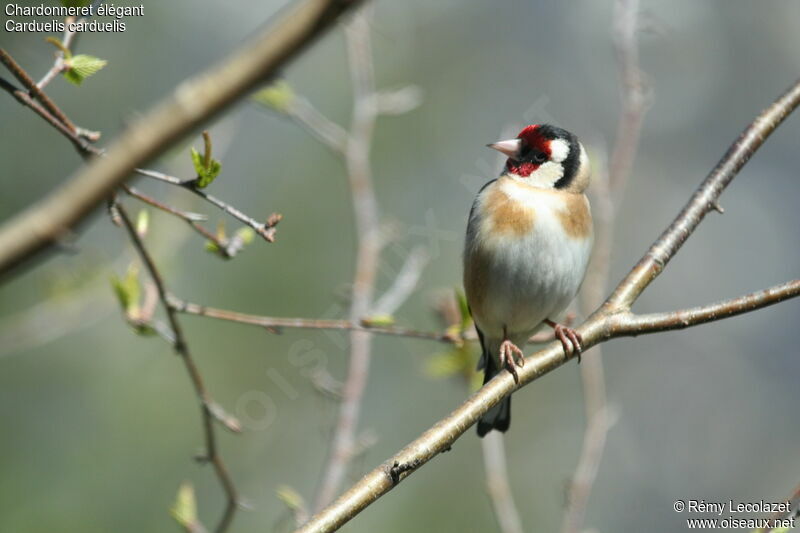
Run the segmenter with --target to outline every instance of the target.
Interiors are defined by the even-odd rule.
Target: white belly
[[[465,262],[481,260],[488,264],[480,272],[484,285],[479,296],[470,293],[470,283],[465,274],[465,286],[475,322],[488,339],[502,339],[506,330],[512,340],[525,339],[541,327],[545,319],[558,320],[580,288],[590,256],[592,244],[592,237],[576,239],[567,235],[552,210],[556,208],[548,197],[537,202],[534,228],[524,235],[500,234],[492,231],[487,217],[473,216],[468,233],[474,236],[465,248]]]

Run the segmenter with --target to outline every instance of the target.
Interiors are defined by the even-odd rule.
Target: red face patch
[[[511,173],[518,175],[522,177],[527,177],[539,168],[540,164],[526,159],[524,154],[543,153],[549,158],[551,154],[550,147],[550,140],[542,136],[538,131],[539,125],[531,125],[524,128],[519,134],[517,138],[521,140],[520,152],[523,156],[518,160],[509,157],[506,164],[506,170]]]

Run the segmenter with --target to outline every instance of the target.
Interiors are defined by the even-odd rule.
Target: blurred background
[[[125,236],[100,209],[76,239],[79,253],[52,255],[0,287],[0,531],[138,532],[177,529],[168,512],[181,481],[196,487],[200,517],[212,526],[225,502],[212,471],[191,460],[203,445],[197,404],[181,362],[162,340],[135,335],[123,320],[108,278],[123,275],[134,256]],[[577,133],[600,160],[613,141],[621,105],[612,40],[613,2],[376,1],[371,32],[378,88],[419,87],[423,101],[407,114],[379,118],[371,157],[382,222],[393,225],[397,236],[382,257],[378,294],[389,285],[409,250],[424,245],[430,258],[415,292],[396,314],[397,323],[429,331],[442,327],[431,307],[437,295],[460,286],[462,237],[470,204],[479,187],[500,170],[495,155],[485,147],[511,125],[549,121]],[[781,501],[800,480],[797,340],[800,301],[794,301],[690,330],[613,341],[604,346],[609,404],[618,412],[587,509],[586,527],[600,531],[683,530],[686,516],[671,510],[674,499]],[[788,0],[760,3],[727,0],[658,2],[641,1],[640,64],[654,93],[637,156],[617,221],[610,281],[616,284],[664,228],[747,123],[796,79],[800,65],[800,4]],[[230,262],[206,252],[202,239],[174,218],[153,212],[148,241],[172,291],[193,302],[271,316],[345,318],[356,240],[342,161],[287,118],[246,101],[209,126],[224,171],[209,190],[258,218],[277,210],[284,215],[274,245],[256,241]],[[292,354],[311,353],[334,379],[343,380],[347,369],[346,334],[292,329],[276,335],[257,328],[188,316],[182,319],[209,390],[246,427],[243,435],[220,434],[223,454],[251,510],[237,514],[231,531],[285,531],[291,527],[290,514],[275,493],[286,484],[310,500],[317,486],[336,413],[336,402],[318,392]],[[726,214],[711,214],[635,307],[640,313],[682,308],[731,297],[799,277],[798,147],[800,116],[780,127],[720,199]],[[79,88],[57,78],[47,91],[78,125],[103,132],[102,145],[184,79],[218,61],[284,6],[283,2],[145,1],[143,18],[126,18],[126,33],[81,35],[74,50],[108,59],[109,65]],[[527,532],[559,529],[585,426],[579,366],[570,363],[515,394],[514,422],[506,440],[512,489]],[[460,404],[469,391],[457,376],[436,379],[425,370],[446,345],[377,335],[360,426],[378,440],[353,462],[348,484],[380,463]],[[479,440],[471,429],[456,444],[359,516],[344,531],[495,531],[496,526],[487,495]],[[43,121],[5,94],[0,99],[0,221],[8,219],[70,176],[82,163],[70,144]],[[348,125],[352,98],[342,30],[337,28],[284,72],[289,85],[335,121]],[[52,64],[54,50],[41,34],[2,33],[0,44],[38,79]],[[222,215],[191,195],[139,179],[140,188],[185,209],[209,213],[212,227]],[[203,146],[196,135],[150,166],[187,178],[193,173],[188,148]]]

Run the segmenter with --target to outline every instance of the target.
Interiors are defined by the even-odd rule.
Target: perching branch
[[[800,79],[750,124],[700,186],[672,223],[655,242],[626,278],[619,284],[609,299],[578,328],[587,349],[597,344],[622,335],[656,333],[669,328],[672,324],[666,320],[628,330],[632,321],[630,307],[651,281],[656,278],[711,209],[724,189],[769,135],[800,104]],[[469,398],[464,403],[418,438],[364,477],[333,503],[317,514],[298,531],[306,533],[335,531],[421,466],[443,451],[450,449],[454,442],[488,410],[514,391],[566,363],[572,357],[565,354],[560,343],[553,343],[527,358],[524,366],[518,369],[520,383],[516,384],[510,373],[501,373]],[[793,282],[787,287],[779,291],[771,290],[718,304],[687,316],[674,312],[679,324],[685,327],[764,307],[800,293],[800,288]]]
[[[107,198],[114,188],[124,181],[136,167],[158,156],[193,129],[225,109],[245,95],[259,83],[272,77],[312,42],[332,26],[344,13],[360,4],[362,0],[304,0],[276,19],[273,24],[219,64],[179,86],[171,97],[156,107],[127,129],[109,149],[106,157],[93,159],[88,166],[45,198],[0,227],[0,275],[53,243]]]
[[[218,421],[224,424],[226,428],[236,431],[240,425],[217,404],[213,400],[205,387],[202,376],[192,356],[176,312],[168,303],[168,294],[162,277],[135,228],[122,204],[116,203],[116,208],[124,227],[155,285],[161,302],[163,304],[172,333],[174,349],[183,361],[201,407],[205,440],[205,453],[203,460],[211,463],[226,495],[226,507],[215,531],[221,533],[227,530],[238,506],[237,491],[219,451],[214,423]]]

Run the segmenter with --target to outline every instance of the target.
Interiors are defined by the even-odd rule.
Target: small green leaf
[[[141,237],[146,236],[149,226],[149,212],[145,209],[143,209],[138,212],[136,227],[136,233]]]
[[[212,158],[209,162],[209,167],[205,166],[204,156],[200,154],[197,150],[192,147],[191,150],[191,156],[194,168],[197,174],[198,178],[195,183],[196,187],[201,189],[206,187],[214,181],[221,171],[221,162]]]
[[[461,315],[461,324],[460,324],[462,332],[468,330],[472,324],[472,318],[470,312],[468,303],[466,299],[465,293],[459,289],[455,289],[455,292],[458,303],[460,315]]]
[[[203,156],[193,147],[191,147],[190,150],[191,157],[195,171],[198,175],[205,170],[205,168],[203,160]]]
[[[305,509],[305,502],[302,496],[292,487],[285,485],[281,485],[276,490],[277,498],[292,511],[296,511]]]
[[[65,60],[69,60],[72,58],[72,54],[70,50],[58,39],[54,37],[50,36],[46,38],[45,37],[45,41],[53,45],[61,51]]]
[[[127,316],[134,316],[138,314],[141,289],[138,276],[138,269],[132,264],[128,270],[124,278],[119,278],[115,276],[111,279],[112,286],[123,310]]]
[[[175,502],[170,510],[171,515],[182,527],[188,531],[195,531],[197,524],[197,512],[195,496],[193,487],[189,482],[185,482],[180,485]]]
[[[253,95],[253,99],[257,102],[278,112],[287,113],[295,97],[295,95],[290,85],[284,80],[280,80],[257,92]]]
[[[135,325],[134,330],[136,334],[146,337],[154,336],[158,333],[152,326],[148,324],[144,324],[140,323],[140,324]]]
[[[473,351],[469,343],[462,346],[457,346],[446,352],[439,353],[432,356],[426,361],[424,371],[427,376],[437,379],[445,378],[456,375],[460,375],[470,383],[474,376],[478,374],[475,370],[475,363],[473,355]]]
[[[235,238],[239,239],[245,245],[252,243],[256,235],[255,230],[250,227],[246,226],[240,228],[235,234]]]
[[[451,376],[461,371],[462,367],[461,363],[458,357],[452,351],[434,355],[426,361],[425,368],[425,374],[430,377],[435,378],[442,378]]]
[[[380,314],[364,318],[361,321],[362,325],[366,327],[384,327],[393,325],[396,322],[393,316],[386,314]]]
[[[76,85],[81,85],[84,79],[94,74],[103,68],[107,63],[107,61],[96,57],[84,54],[78,54],[66,60],[65,62],[68,68],[64,73],[65,78]]]
[[[205,250],[212,253],[218,254],[220,253],[220,249],[218,245],[214,242],[209,240],[205,242]]]

